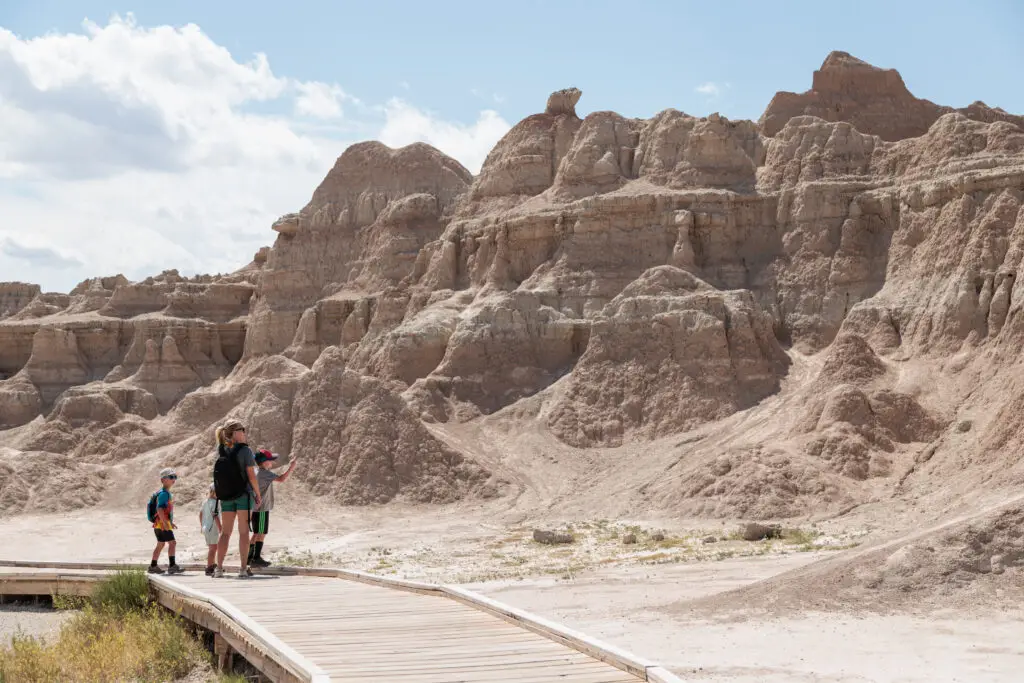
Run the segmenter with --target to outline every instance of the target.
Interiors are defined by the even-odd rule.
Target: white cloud
[[[729,83],[718,83],[709,81],[699,85],[694,88],[695,92],[704,96],[710,99],[715,99],[722,95],[727,90],[731,87]]]
[[[297,114],[324,119],[338,118],[342,116],[342,110],[341,103],[345,97],[345,93],[339,86],[316,82],[298,84],[297,88],[300,94],[296,100],[295,110]]]
[[[307,82],[276,75],[264,54],[240,61],[195,26],[141,28],[130,15],[101,25],[85,21],[81,32],[25,38],[0,29],[0,280],[24,280],[65,291],[84,278],[120,272],[135,280],[174,266],[185,272],[228,272],[245,264],[259,246],[273,242],[270,224],[278,215],[301,208],[348,142],[375,136],[394,146],[425,139],[474,169],[508,126],[495,112],[484,111],[472,126],[445,122],[397,99],[381,107],[365,106],[335,83]],[[357,114],[354,119],[342,108],[347,102]]]
[[[472,173],[477,173],[488,153],[499,139],[510,129],[510,125],[496,111],[486,110],[481,112],[476,122],[470,125],[449,122],[438,118],[400,99],[395,98],[389,101],[385,107],[386,122],[380,134],[380,140],[389,146],[398,147],[420,141],[428,143],[461,161]]]
[[[0,156],[48,175],[83,178],[139,166],[162,170],[180,169],[194,164],[232,164],[252,153],[284,159],[311,154],[283,124],[240,116],[236,108],[247,103],[277,99],[287,90],[288,81],[274,76],[264,55],[258,55],[247,63],[237,63],[225,49],[215,44],[196,27],[140,29],[130,16],[126,19],[114,18],[105,28],[86,21],[83,34],[50,35],[26,41],[0,28],[0,113],[4,127],[0,143]],[[239,143],[251,134],[263,135],[264,147]]]
[[[72,256],[66,256],[49,247],[35,247],[27,245],[10,238],[6,238],[0,242],[0,251],[10,258],[23,261],[31,266],[42,267],[48,267],[60,269],[83,265],[81,261]]]

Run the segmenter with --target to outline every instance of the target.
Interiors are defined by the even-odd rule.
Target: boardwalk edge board
[[[255,570],[259,574],[287,576],[306,576],[347,580],[393,589],[447,598],[485,612],[574,649],[651,683],[682,683],[682,679],[657,663],[634,655],[629,652],[544,618],[457,586],[432,584],[382,576],[356,570],[324,568],[283,567]],[[282,666],[302,674],[300,678],[311,683],[329,683],[329,676],[227,601],[180,584],[163,576],[149,576],[150,583],[162,589],[209,605],[245,631],[281,661]],[[0,567],[10,567],[44,569],[109,571],[130,568],[145,568],[143,564],[117,563],[33,562],[0,560]],[[0,580],[39,580],[28,574],[1,576]],[[65,578],[86,579],[87,575],[59,574],[56,579]],[[189,564],[181,566],[187,570],[202,570],[204,565]]]
[[[647,668],[646,675],[646,680],[652,683],[684,683],[683,679],[664,668],[660,666]]]

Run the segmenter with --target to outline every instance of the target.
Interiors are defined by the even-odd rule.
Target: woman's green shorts
[[[244,494],[232,500],[224,500],[220,501],[221,512],[226,512],[247,511],[252,509],[255,502],[250,494]]]

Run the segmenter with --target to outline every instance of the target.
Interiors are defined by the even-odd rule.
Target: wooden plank
[[[88,576],[77,577],[58,575],[45,575],[8,574],[0,576],[0,595],[19,596],[74,595],[85,597],[91,595],[93,587],[100,577]]]
[[[273,620],[278,625],[304,628],[312,627],[329,622],[333,628],[343,631],[362,630],[389,630],[395,633],[421,630],[442,625],[449,628],[456,627],[462,629],[490,624],[492,618],[482,614],[449,616],[442,620],[432,619],[428,617],[408,617],[402,614],[387,614],[374,618],[347,619],[314,614],[307,618],[290,617]]]
[[[401,661],[379,658],[356,660],[327,652],[321,651],[321,662],[342,661],[346,669],[352,671],[359,670],[397,672],[485,670],[496,669],[527,668],[553,669],[567,667],[578,669],[590,666],[601,671],[611,667],[607,664],[583,659],[584,655],[579,655],[575,658],[570,655],[538,655],[531,653],[515,656],[510,655],[485,657],[470,660],[458,659],[441,659],[421,658],[417,660]]]
[[[313,646],[322,643],[327,643],[342,649],[349,647],[359,652],[409,652],[440,651],[463,648],[485,648],[492,645],[506,647],[530,647],[539,651],[547,649],[562,650],[564,646],[535,635],[524,630],[520,633],[461,634],[457,637],[441,638],[434,638],[432,633],[429,640],[410,643],[408,640],[368,641],[363,637],[343,639],[327,632],[306,633],[301,636],[301,644]],[[273,631],[272,623],[268,629]]]
[[[461,588],[444,586],[444,592],[460,602],[488,612],[522,627],[546,636],[612,665],[646,681],[646,669],[657,665],[653,662],[637,657],[625,651],[528,612],[514,608]]]
[[[370,675],[363,673],[349,673],[342,669],[329,669],[333,683],[369,683],[491,683],[515,681],[515,683],[552,683],[556,681],[563,683],[635,683],[637,679],[609,666],[606,672],[583,672],[576,674],[554,676],[544,672],[515,672],[512,677],[501,671],[488,671],[464,672],[454,676],[448,672],[430,672],[395,675]]]
[[[232,621],[257,639],[263,645],[275,653],[282,663],[295,668],[309,683],[329,683],[330,679],[319,667],[309,662],[287,645],[253,621],[228,602],[218,597],[206,594],[162,576],[150,576],[150,582],[161,588],[183,594],[196,600],[207,603],[215,607]]]
[[[347,662],[355,663],[385,659],[390,663],[420,662],[433,656],[458,661],[474,661],[487,658],[509,656],[519,657],[528,656],[546,656],[568,658],[574,661],[584,661],[585,655],[563,647],[563,651],[541,650],[514,644],[509,644],[458,650],[449,649],[433,650],[429,649],[409,650],[398,648],[387,650],[361,651],[353,649],[349,652],[344,652],[328,643],[315,643],[301,642],[302,651],[311,657],[328,652],[344,654]]]
[[[321,576],[335,578],[341,578],[379,586],[411,592],[432,595],[439,595],[443,592],[438,585],[381,576],[355,570],[335,569],[303,569],[299,575],[310,576]]]
[[[207,603],[185,598],[175,592],[157,589],[159,603],[181,615],[185,618],[217,634],[274,683],[306,683],[308,679],[284,667],[258,643],[252,642],[248,634],[225,620],[224,616]]]
[[[493,620],[493,617],[480,610],[463,609],[459,610],[422,610],[408,611],[399,606],[381,605],[373,609],[348,610],[344,603],[332,603],[325,599],[305,603],[313,612],[301,611],[302,604],[291,603],[288,613],[282,614],[281,618],[301,619],[312,614],[319,616],[327,616],[337,621],[375,619],[385,617],[392,619],[429,620],[433,618],[435,621],[452,620]],[[275,605],[257,602],[251,606],[264,613],[278,614],[274,611]],[[245,597],[215,592],[225,598],[247,602]]]

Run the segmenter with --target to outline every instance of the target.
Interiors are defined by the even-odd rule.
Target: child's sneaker
[[[149,574],[154,574],[161,575],[165,573],[165,570],[155,565],[151,565],[147,570]]]
[[[213,576],[216,569],[216,565],[212,565],[205,568],[205,575],[211,577]]]
[[[212,573],[212,578],[224,578],[224,570],[218,565]]]
[[[184,572],[184,570],[180,566],[175,564],[176,565],[170,565],[167,570],[167,574],[180,574]]]

